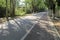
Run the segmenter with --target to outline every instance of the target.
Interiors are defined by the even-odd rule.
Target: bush
[[[0,5],[0,17],[5,17],[6,13],[6,8],[5,7],[1,7]]]
[[[41,8],[39,11],[41,12],[45,11],[45,8]]]
[[[16,9],[15,13],[16,11],[15,15],[17,16],[21,16],[25,15],[25,13],[23,9],[21,8],[16,8]]]
[[[27,9],[26,12],[27,14],[32,13],[32,10],[31,9]]]

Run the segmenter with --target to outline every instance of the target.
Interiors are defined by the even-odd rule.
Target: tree
[[[58,6],[60,6],[60,0],[56,0]]]
[[[55,18],[55,12],[56,4],[56,0],[46,0],[46,3],[47,7],[53,11],[53,16],[52,14],[54,20]]]
[[[8,21],[8,3],[7,5],[8,1],[6,0],[6,17]]]
[[[15,9],[16,1],[14,0],[10,0],[10,9],[11,13],[10,11],[11,15],[11,16],[15,16]]]
[[[40,11],[42,10],[43,11],[46,7],[44,3],[44,0],[25,0],[27,3],[29,8],[30,5],[30,10],[31,8],[33,12]]]

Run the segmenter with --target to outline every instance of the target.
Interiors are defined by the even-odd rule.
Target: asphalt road
[[[30,15],[32,16],[27,16],[20,18],[16,18],[13,20],[9,20],[9,21],[2,24],[0,24],[0,40],[19,40],[23,39],[23,37],[27,34],[29,33],[27,32],[31,32],[30,31],[33,27],[33,25],[37,23],[39,18],[43,15],[42,14],[40,13],[35,14]],[[37,16],[37,15],[38,14],[40,14],[42,15]],[[43,12],[43,14],[44,14],[44,13]]]
[[[25,17],[16,18],[14,20],[11,20],[2,24],[0,24],[0,40],[40,40],[41,39],[42,40],[46,39],[46,40],[54,40],[55,39],[55,36],[51,35],[52,34],[46,31],[45,28],[47,29],[50,29],[51,28],[52,31],[52,27],[50,27],[48,26],[49,24],[48,23],[45,23],[45,21],[48,22],[50,19],[47,18],[48,15],[47,14],[48,12],[40,12],[40,13],[33,14],[31,16],[25,16]],[[41,23],[43,23],[41,24]],[[44,27],[44,26],[46,26]],[[48,28],[47,27],[48,26]],[[44,24],[45,23],[45,24]],[[43,24],[43,25],[42,24]],[[47,26],[46,25],[47,25]],[[43,28],[42,28],[43,27]],[[53,33],[53,32],[52,33]]]
[[[43,14],[41,18],[40,17],[39,21],[34,27],[24,40],[60,40],[60,36],[52,22],[49,16],[48,17],[48,13],[43,13],[45,14],[41,13]]]

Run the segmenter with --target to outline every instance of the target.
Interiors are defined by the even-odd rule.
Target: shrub
[[[0,5],[0,17],[4,17],[6,14],[6,8],[5,7],[1,7]]]

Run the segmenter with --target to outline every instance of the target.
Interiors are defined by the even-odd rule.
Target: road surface
[[[5,22],[6,23],[0,24],[0,40],[43,40],[43,38],[47,40],[55,40],[55,38],[58,38],[57,34],[58,35],[57,31],[55,30],[55,28],[53,27],[51,25],[49,26],[49,24],[48,24],[50,20],[50,19],[46,17],[48,17],[48,15],[47,14],[48,12],[40,12],[40,13],[33,14],[31,16],[25,16],[25,17],[16,18],[14,20],[10,20],[8,22]],[[49,32],[48,29],[50,29],[50,31],[52,31],[53,30],[52,28],[54,28],[54,31],[53,32]],[[55,36],[51,35],[51,34],[53,34],[53,32],[55,32]],[[36,33],[38,33],[36,34]],[[45,23],[46,22],[46,23]],[[51,24],[51,23],[50,23]],[[47,31],[48,31],[48,32]],[[34,35],[33,35],[34,34]],[[35,38],[36,38],[36,39]],[[40,38],[40,39],[39,39]]]

